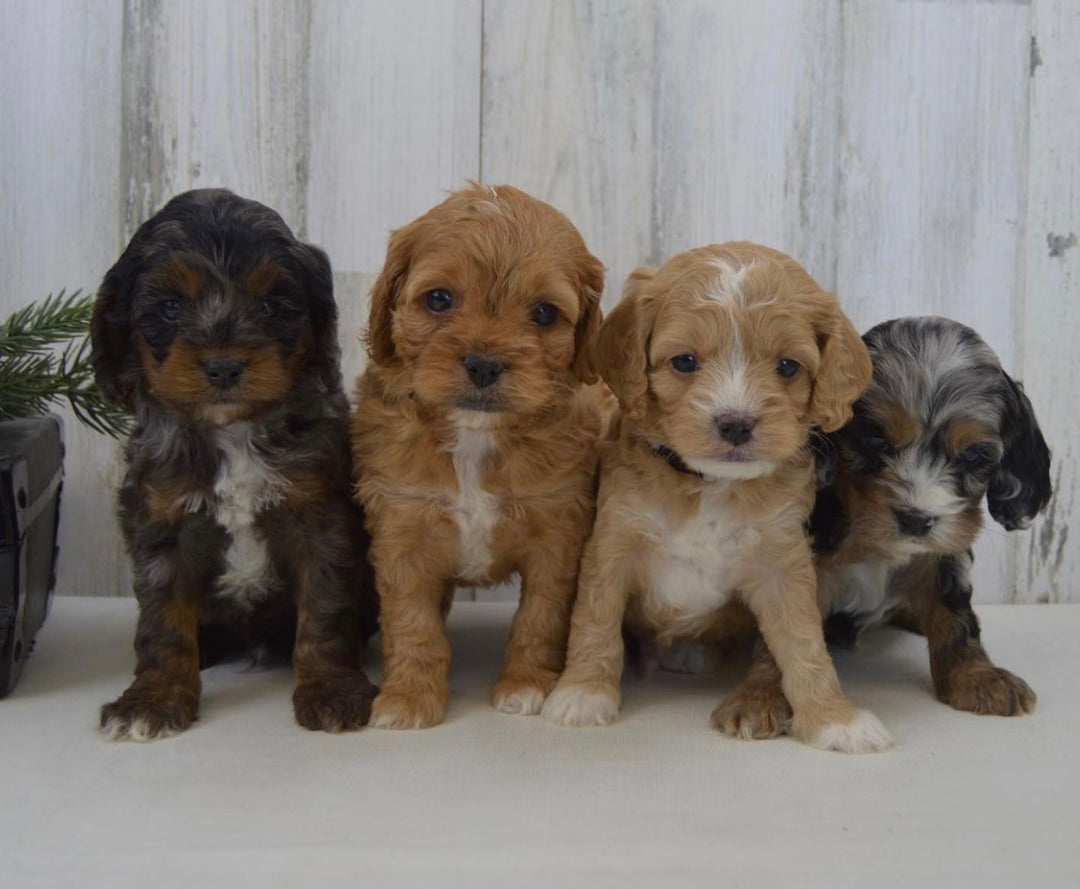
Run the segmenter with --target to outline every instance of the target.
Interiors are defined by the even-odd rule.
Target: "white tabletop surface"
[[[450,617],[452,702],[444,726],[405,733],[371,730],[333,737],[301,730],[291,719],[289,670],[250,670],[234,663],[205,672],[201,720],[181,736],[145,745],[109,742],[95,731],[95,708],[123,691],[131,675],[134,601],[57,598],[18,689],[0,704],[0,886],[29,887],[318,886],[607,887],[1020,886],[1039,889],[1080,885],[1080,606],[982,607],[984,641],[996,661],[1025,677],[1040,695],[1034,715],[1012,719],[977,717],[953,711],[932,699],[924,640],[892,629],[870,635],[860,652],[836,656],[849,696],[876,711],[894,735],[896,747],[886,754],[854,756],[816,751],[785,738],[761,743],[730,740],[709,729],[709,712],[738,674],[709,677],[662,673],[625,680],[623,718],[611,728],[563,729],[536,719],[498,715],[487,703],[512,609],[502,604],[458,603]]]

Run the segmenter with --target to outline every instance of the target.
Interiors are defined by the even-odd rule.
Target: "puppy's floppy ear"
[[[321,248],[294,240],[289,246],[288,253],[299,272],[308,302],[308,308],[313,334],[313,357],[319,368],[320,377],[331,392],[341,389],[340,365],[340,350],[337,335],[337,307],[334,299],[332,270],[329,258]]]
[[[820,355],[819,370],[814,380],[810,406],[810,421],[825,432],[835,431],[847,423],[852,415],[852,406],[870,382],[872,371],[871,361],[867,347],[850,321],[840,308],[835,295],[820,290],[813,294],[809,294]]]
[[[987,498],[989,511],[994,519],[1008,530],[1026,527],[1031,519],[1045,507],[1052,493],[1050,477],[1050,453],[1034,414],[1034,410],[1021,385],[1002,372],[1003,382],[1001,393],[1003,408],[1000,432],[1004,447],[1003,457],[990,479]]]
[[[593,355],[601,325],[602,317],[600,302],[604,284],[604,269],[602,263],[591,254],[586,253],[584,259],[579,263],[577,288],[581,305],[581,313],[575,328],[575,348],[572,370],[580,382],[589,384],[597,381],[597,371]]]
[[[376,364],[385,365],[396,357],[392,334],[393,314],[397,307],[401,289],[407,276],[416,240],[418,223],[414,222],[393,232],[390,237],[385,263],[371,291],[369,322],[366,338],[369,355]]]
[[[630,275],[624,288],[622,300],[604,321],[600,329],[594,352],[594,364],[597,371],[615,394],[625,415],[632,419],[639,419],[643,416],[648,385],[648,342],[658,309],[658,302],[654,296],[644,293],[644,285],[656,275],[655,269],[639,268]]]
[[[97,292],[90,327],[92,358],[97,385],[106,399],[132,407],[135,392],[138,360],[131,346],[132,319],[131,314],[134,289],[144,261],[144,242],[147,229],[145,223],[132,239],[119,259],[106,274]]]

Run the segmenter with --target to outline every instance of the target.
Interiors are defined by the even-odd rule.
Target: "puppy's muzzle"
[[[203,366],[207,379],[211,386],[224,390],[232,388],[238,384],[246,367],[242,361],[230,358],[216,358],[203,361]]]
[[[913,537],[924,537],[928,535],[934,526],[934,518],[930,515],[919,510],[911,509],[894,509],[898,528],[902,534]]]
[[[504,369],[504,365],[501,359],[495,356],[478,353],[469,353],[464,357],[463,362],[467,373],[474,386],[479,389],[487,388],[497,381]]]
[[[726,413],[718,415],[715,419],[716,428],[721,438],[733,445],[737,446],[747,443],[752,437],[754,428],[756,424],[756,418],[744,413]]]

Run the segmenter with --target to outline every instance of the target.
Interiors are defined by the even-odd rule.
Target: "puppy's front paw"
[[[99,727],[112,740],[125,740],[144,742],[175,735],[184,730],[197,718],[198,692],[180,685],[162,689],[140,689],[130,688],[117,700],[101,707]]]
[[[560,683],[548,697],[544,703],[542,710],[543,717],[556,724],[566,726],[608,726],[617,719],[620,706],[620,697],[617,690],[598,686],[567,684]]]
[[[506,674],[502,675],[497,682],[493,694],[493,706],[499,711],[510,715],[529,716],[540,713],[545,699],[554,687],[557,680],[557,675],[548,671],[534,671],[528,677]]]
[[[495,689],[493,695],[493,705],[496,710],[509,715],[528,716],[535,715],[539,713],[546,698],[542,689],[526,685],[511,688],[503,687],[501,682]]]
[[[412,689],[383,687],[374,700],[371,710],[370,725],[377,728],[396,729],[418,729],[437,725],[443,721],[445,714],[445,699],[428,692],[420,692]]]
[[[803,736],[808,744],[819,749],[850,753],[867,753],[884,751],[892,745],[892,738],[877,717],[870,711],[852,708],[851,718],[832,721],[819,727],[815,732]]]
[[[948,677],[939,693],[940,699],[956,709],[983,715],[1012,716],[1030,713],[1034,710],[1037,698],[1033,691],[1024,680],[1006,670],[996,667],[989,663],[977,663],[955,669]]]
[[[791,727],[792,709],[779,686],[766,686],[744,685],[728,695],[712,713],[712,726],[727,735],[744,740],[757,739],[767,739],[788,733]]]
[[[361,672],[342,676],[328,676],[302,682],[294,689],[293,698],[295,718],[299,725],[312,730],[336,733],[356,729],[366,725],[371,715],[372,702],[378,690]]]

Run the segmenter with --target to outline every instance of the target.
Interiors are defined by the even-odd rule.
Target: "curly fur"
[[[562,669],[580,551],[594,516],[596,443],[601,431],[601,401],[592,387],[591,349],[599,324],[603,270],[571,223],[557,210],[511,187],[471,185],[392,235],[384,268],[373,289],[368,339],[371,361],[358,383],[353,426],[357,490],[372,538],[372,560],[381,594],[385,680],[373,709],[373,725],[395,728],[425,727],[442,721],[445,712],[450,652],[443,625],[456,584],[496,584],[516,572],[522,580],[521,601],[510,631],[504,667],[495,688],[494,706],[507,713],[535,714]],[[486,369],[482,374],[468,365],[478,359]]]
[[[1051,494],[1050,454],[1024,390],[1002,370],[997,356],[972,328],[941,317],[890,320],[871,329],[864,338],[873,361],[873,381],[856,405],[853,420],[829,438],[839,464],[832,480],[819,494],[810,525],[815,539],[820,598],[830,642],[853,645],[862,630],[890,620],[927,636],[934,690],[939,699],[958,709],[1007,717],[1032,711],[1037,697],[1022,679],[992,664],[981,643],[979,623],[972,608],[971,549],[981,528],[984,498],[992,517],[1008,530],[1024,526],[1045,507]],[[744,723],[784,730],[784,720],[777,717],[788,705],[762,646],[747,682],[729,701],[729,712]]]
[[[125,450],[126,472],[119,493],[120,520],[134,567],[134,586],[140,609],[136,640],[136,679],[122,697],[101,709],[101,725],[112,737],[145,740],[183,730],[197,717],[201,667],[237,652],[259,649],[292,658],[299,682],[293,698],[297,720],[305,727],[336,731],[364,724],[375,691],[358,666],[358,647],[375,629],[377,606],[365,553],[362,517],[351,500],[347,406],[341,385],[330,265],[323,251],[298,241],[274,210],[222,190],[198,190],[177,196],[139,229],[98,290],[92,326],[93,356],[100,390],[134,410],[136,425]]]
[[[824,292],[797,263],[780,252],[746,242],[704,247],[674,257],[660,271],[640,270],[630,276],[623,299],[603,325],[596,354],[597,367],[618,397],[623,413],[619,438],[604,451],[595,527],[585,549],[564,674],[542,710],[551,721],[569,725],[608,724],[618,712],[624,649],[622,624],[666,644],[678,639],[718,637],[729,632],[722,608],[728,600],[739,599],[754,613],[781,665],[784,689],[796,704],[795,732],[811,745],[849,751],[879,750],[888,745],[888,735],[872,715],[859,710],[843,696],[823,638],[809,544],[804,525],[813,503],[815,470],[809,443],[814,427],[834,429],[845,421],[871,373],[866,350],[832,295]]]

